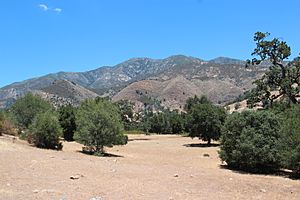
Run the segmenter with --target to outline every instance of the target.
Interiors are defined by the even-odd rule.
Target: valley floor
[[[201,145],[189,145],[199,143],[199,140],[184,137],[167,135],[157,136],[131,135],[129,143],[125,146],[117,146],[106,150],[113,155],[109,157],[99,157],[91,156],[80,153],[82,146],[74,142],[64,143],[64,151],[43,150],[28,146],[25,142],[13,140],[4,136],[0,136],[0,200],[30,199],[88,200],[94,197],[104,200],[130,200],[141,199],[169,200],[228,199],[286,199],[293,200],[300,199],[300,180],[294,180],[280,176],[268,175],[254,175],[236,172],[221,167],[221,162],[218,157],[218,147],[201,147]],[[209,153],[209,157],[203,155]]]

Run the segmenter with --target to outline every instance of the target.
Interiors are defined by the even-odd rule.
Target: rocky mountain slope
[[[28,92],[39,90],[65,98],[69,98],[65,90],[68,90],[67,83],[81,88],[82,96],[95,97],[95,92],[101,95],[109,95],[115,100],[126,99],[141,103],[152,101],[160,101],[166,106],[174,108],[180,108],[189,96],[206,94],[214,103],[220,103],[232,100],[245,91],[252,87],[252,81],[261,76],[267,68],[250,67],[246,69],[243,61],[229,58],[220,57],[209,61],[205,61],[197,58],[178,55],[163,59],[135,58],[129,60],[112,67],[105,66],[91,71],[74,73],[72,72],[60,72],[11,84],[0,89],[0,106],[5,107],[12,103],[17,98]]]

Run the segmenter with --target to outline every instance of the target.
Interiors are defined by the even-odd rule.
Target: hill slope
[[[114,100],[121,99],[128,99],[143,102],[144,96],[142,99],[132,94],[137,90],[147,90],[149,93],[147,98],[165,99],[165,106],[171,106],[178,107],[183,104],[188,97],[195,94],[199,95],[204,94],[208,96],[216,103],[224,102],[232,100],[240,94],[252,87],[251,85],[252,81],[260,77],[266,68],[251,68],[245,69],[243,61],[227,58],[217,58],[207,62],[197,58],[180,55],[176,55],[164,59],[134,58],[112,67],[103,66],[97,69],[85,72],[60,72],[11,84],[0,89],[0,106],[5,107],[12,103],[15,99],[29,92],[43,89],[47,92],[51,92],[63,97],[66,94],[62,90],[64,86],[63,82],[57,82],[54,89],[52,83],[58,80],[65,80],[76,85],[96,92],[101,95],[106,94],[110,95]],[[61,83],[62,87],[58,87]]]

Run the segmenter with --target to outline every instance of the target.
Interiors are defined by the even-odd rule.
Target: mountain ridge
[[[83,72],[65,72],[51,73],[44,76],[28,79],[20,82],[16,82],[0,88],[0,106],[7,105],[7,102],[11,102],[21,96],[29,92],[36,90],[40,90],[49,86],[55,81],[60,80],[65,80],[79,85],[90,90],[96,91],[100,95],[108,95],[112,97],[125,88],[134,83],[145,80],[157,80],[162,83],[175,78],[179,75],[192,83],[205,90],[211,90],[211,88],[203,88],[201,84],[206,84],[214,86],[213,81],[217,84],[216,80],[223,81],[225,85],[232,85],[243,88],[238,93],[250,88],[247,82],[251,81],[262,73],[258,68],[245,69],[244,65],[244,61],[231,58],[220,57],[207,61],[194,57],[182,55],[174,55],[163,59],[141,58],[132,58],[125,61],[114,66],[105,66]],[[228,101],[228,97],[220,99],[220,101]],[[188,82],[182,79],[177,79],[181,80],[187,84]]]

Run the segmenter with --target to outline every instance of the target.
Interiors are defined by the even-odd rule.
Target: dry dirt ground
[[[266,175],[254,175],[236,172],[220,167],[221,163],[217,155],[218,147],[189,146],[189,144],[196,144],[200,142],[186,137],[163,135],[165,136],[150,136],[138,135],[129,137],[131,141],[125,146],[118,146],[106,150],[115,156],[109,157],[98,157],[86,155],[79,152],[82,146],[74,142],[64,144],[63,151],[42,150],[29,146],[24,142],[18,141],[13,142],[11,138],[0,137],[0,200],[31,199],[80,200],[89,200],[96,197],[103,200],[129,200],[142,199],[161,200],[232,199],[289,199],[300,200],[300,180],[293,180],[282,176]],[[203,155],[209,153],[209,158]]]

